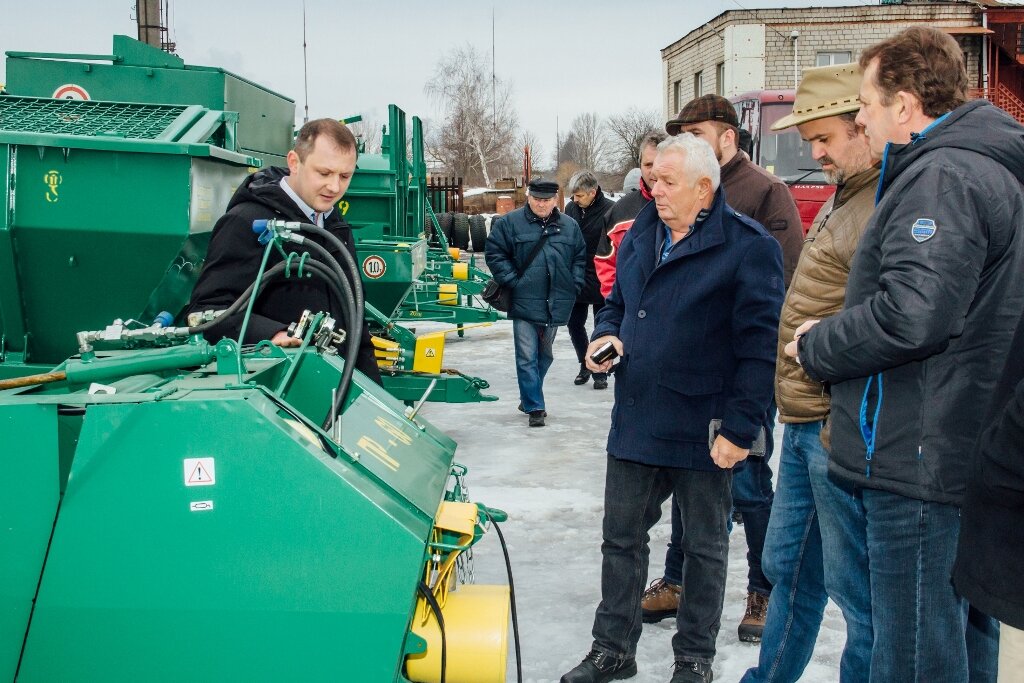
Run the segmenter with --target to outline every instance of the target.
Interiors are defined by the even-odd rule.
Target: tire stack
[[[450,212],[445,212],[437,215],[438,222],[442,233],[443,233],[449,245],[452,246],[451,242],[452,238],[453,214]],[[439,241],[437,241],[435,236],[435,242],[439,244]]]
[[[469,229],[472,251],[476,253],[483,253],[485,250],[485,245],[487,236],[486,221],[485,217],[481,215],[473,215],[469,217]]]
[[[463,213],[455,213],[452,220],[451,235],[451,246],[464,250],[468,250],[470,239],[470,223],[469,216]]]

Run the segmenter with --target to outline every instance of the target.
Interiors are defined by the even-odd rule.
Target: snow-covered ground
[[[500,401],[474,404],[427,404],[422,414],[459,443],[455,459],[467,466],[470,498],[507,511],[510,518],[502,527],[512,556],[522,650],[523,680],[535,683],[555,681],[584,657],[591,643],[590,629],[600,590],[600,548],[606,436],[614,392],[572,385],[578,366],[566,329],[561,327],[555,343],[555,360],[545,384],[548,427],[528,429],[526,416],[516,410],[518,402],[510,321],[502,321],[492,326],[470,330],[463,340],[448,334],[444,365],[488,380]],[[736,633],[745,605],[747,565],[743,526],[737,526],[732,533],[725,604],[714,669],[716,682],[736,682],[757,660],[759,646],[739,642]],[[671,678],[673,620],[645,626],[639,645],[637,683],[663,682]],[[838,609],[829,602],[814,656],[801,681],[838,681],[838,661],[845,638],[845,625]],[[506,573],[496,533],[491,532],[478,546],[474,555],[478,583],[506,583]],[[669,530],[668,514],[652,529],[650,580],[661,575]],[[508,681],[516,681],[510,638]],[[776,443],[781,444],[781,427],[776,434]]]

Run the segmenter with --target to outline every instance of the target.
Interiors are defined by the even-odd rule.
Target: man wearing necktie
[[[351,228],[340,215],[336,205],[347,190],[355,170],[357,158],[356,140],[350,130],[333,119],[318,119],[306,123],[299,132],[293,149],[287,154],[287,168],[269,167],[249,176],[234,194],[225,213],[214,227],[206,259],[187,309],[188,313],[227,309],[256,278],[265,250],[252,232],[253,221],[259,219],[310,222],[333,233],[354,257],[355,251]],[[251,344],[265,339],[284,347],[300,345],[300,340],[287,334],[288,325],[300,319],[304,310],[327,312],[346,328],[341,304],[323,279],[277,278],[268,283],[256,301],[242,343]],[[224,337],[239,338],[245,309],[240,313],[224,318],[204,334],[212,344]],[[369,334],[364,325],[356,368],[376,381],[380,379]],[[323,246],[340,262],[343,257],[328,241],[314,233],[305,237]],[[283,259],[279,253],[272,251],[267,264],[268,269]]]

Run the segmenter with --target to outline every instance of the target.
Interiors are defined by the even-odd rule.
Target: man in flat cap
[[[753,163],[738,145],[738,119],[734,106],[724,97],[710,94],[698,97],[686,104],[676,117],[665,124],[669,135],[687,132],[707,141],[714,151],[721,168],[721,182],[729,205],[762,225],[781,244],[784,264],[784,284],[788,288],[803,242],[803,232],[798,210],[789,190],[781,180]],[[763,629],[771,587],[761,568],[761,556],[771,511],[773,495],[769,462],[773,451],[772,432],[775,411],[773,405],[765,417],[768,442],[764,457],[750,457],[745,468],[737,472],[733,479],[733,505],[743,520],[748,550],[748,582],[746,608],[738,630],[740,641],[759,642]],[[644,622],[655,622],[675,616],[682,591],[682,554],[679,546],[682,530],[678,510],[672,505],[672,533],[667,553],[664,577],[653,582],[643,597]]]
[[[559,184],[545,179],[534,179],[528,184],[527,205],[498,218],[494,223],[486,243],[485,259],[493,278],[500,284],[513,290],[508,316],[512,320],[517,374],[520,397],[519,410],[528,414],[530,427],[543,427],[547,416],[543,392],[544,378],[553,360],[552,346],[558,327],[568,323],[574,304],[585,283],[586,245],[578,224],[556,208]]]
[[[772,586],[758,667],[748,670],[741,683],[798,681],[811,657],[829,593],[841,607],[847,621],[847,640],[840,664],[840,681],[862,680],[869,670],[872,635],[870,600],[866,590],[857,590],[861,579],[850,582],[851,575],[868,572],[863,554],[854,562],[835,563],[837,544],[851,542],[850,525],[842,523],[843,517],[862,518],[854,494],[828,478],[828,454],[823,443],[831,395],[782,350],[804,319],[833,316],[842,308],[852,259],[872,213],[879,170],[862,126],[856,124],[861,71],[855,63],[805,69],[796,96],[792,113],[772,125],[774,131],[796,126],[828,180],[837,186],[835,195],[822,206],[811,227],[782,309],[776,367],[776,398],[780,422],[785,424],[776,494],[763,552],[763,569]]]

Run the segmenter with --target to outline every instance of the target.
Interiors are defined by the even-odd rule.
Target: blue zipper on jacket
[[[879,418],[883,399],[883,382],[882,373],[880,372],[869,378],[866,384],[860,408],[859,418],[861,435],[866,447],[866,467],[865,476],[870,479],[870,472],[871,462],[875,452]],[[868,396],[873,381],[877,378],[878,384],[878,396],[872,421],[869,425],[867,420]]]

